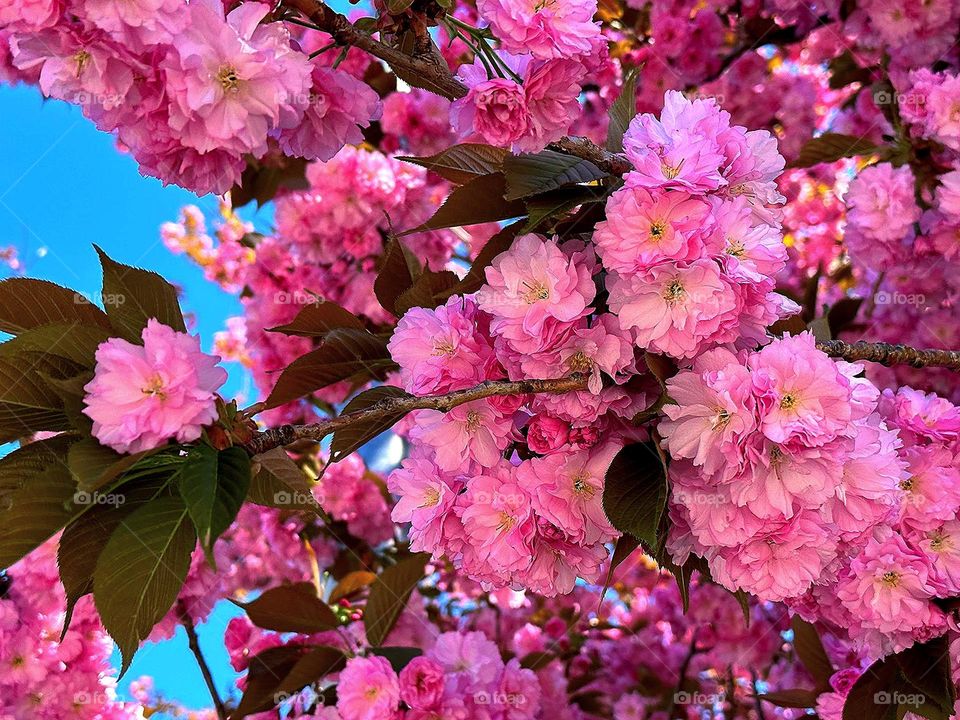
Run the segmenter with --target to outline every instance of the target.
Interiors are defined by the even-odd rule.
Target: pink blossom
[[[569,129],[581,110],[578,100],[585,71],[581,64],[571,60],[549,60],[531,63],[524,78],[524,88],[530,119],[529,132],[519,139],[516,144],[517,148],[525,152],[535,152],[543,149],[550,143],[561,138]]]
[[[575,0],[567,2],[532,2],[528,0],[480,0],[477,7],[481,17],[487,21],[503,47],[510,52],[519,54],[530,53],[538,59],[563,58],[591,53],[601,36],[599,26],[591,20],[598,6],[591,0]]]
[[[200,437],[203,427],[216,419],[216,390],[226,381],[226,372],[217,366],[219,358],[201,352],[198,338],[174,330],[151,318],[142,332],[143,346],[135,345],[118,338],[112,338],[99,346],[96,355],[97,366],[94,379],[85,386],[85,413],[94,421],[93,434],[103,444],[123,453],[134,453],[154,448],[173,438],[180,442],[190,442]]]
[[[570,431],[570,425],[563,420],[543,414],[538,414],[531,419],[527,426],[527,444],[531,451],[543,455],[554,452],[562,447],[568,442]]]
[[[376,92],[367,85],[345,72],[314,64],[311,75],[312,87],[309,93],[307,106],[301,119],[293,115],[289,117],[287,125],[280,131],[278,139],[281,147],[286,154],[309,159],[325,161],[330,159],[346,144],[358,144],[364,140],[360,127],[368,127],[371,121],[379,118],[381,111],[380,99]]]
[[[451,111],[451,123],[463,137],[475,131],[488,143],[503,147],[510,147],[528,132],[530,120],[523,87],[512,79],[496,77],[488,80],[485,68],[478,57],[472,65],[465,65],[459,69],[459,77],[468,86],[469,91],[465,97],[454,102]]]
[[[434,660],[422,656],[413,658],[401,671],[399,675],[401,698],[412,708],[424,710],[437,709],[442,699],[444,691],[444,669]]]
[[[108,32],[119,41],[127,41],[135,45],[157,45],[170,42],[175,35],[182,31],[187,20],[187,5],[181,0],[143,0],[142,2],[130,3],[123,0],[83,0],[80,4],[80,14],[95,25]]]
[[[0,28],[8,29],[19,32],[24,31],[34,32],[52,26],[57,23],[63,11],[63,0],[3,0],[0,4]]]
[[[462,481],[443,471],[430,459],[415,456],[404,459],[402,466],[388,475],[388,489],[400,498],[392,512],[393,521],[399,523],[411,522],[412,526],[410,531],[411,549],[417,551],[437,552],[442,546],[446,524],[451,520],[452,510],[459,492],[463,485]]]
[[[876,269],[885,269],[901,258],[905,257],[901,244],[910,231],[912,224],[920,220],[920,211],[914,199],[914,177],[908,165],[896,169],[888,162],[864,168],[852,182],[844,199],[848,206],[847,219],[848,225],[845,241],[853,254],[867,266]]]
[[[445,413],[432,410],[418,411],[411,437],[430,446],[436,450],[436,463],[441,469],[452,472],[462,468],[471,460],[486,468],[495,467],[507,445],[513,425],[511,418],[504,416],[485,400],[478,400],[460,405]]]
[[[337,689],[337,709],[344,720],[391,720],[397,717],[400,700],[400,687],[398,677],[385,658],[378,656],[355,657],[348,660],[346,666],[340,674]]]
[[[954,597],[960,590],[960,520],[952,519],[939,526],[925,532],[915,544],[923,552],[930,563],[932,571],[930,583],[939,597]]]

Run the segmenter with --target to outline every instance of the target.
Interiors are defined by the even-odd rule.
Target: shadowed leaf
[[[463,185],[478,177],[491,174],[500,171],[503,162],[509,153],[504,149],[476,143],[463,143],[446,149],[434,155],[423,157],[399,157],[398,159],[422,166],[458,185]]]
[[[266,590],[256,599],[249,603],[235,603],[245,610],[251,621],[260,628],[282,632],[294,632],[308,634],[334,629],[340,624],[328,605],[317,596],[316,590],[311,583],[298,583],[287,585],[283,585]]]
[[[589,161],[575,156],[550,150],[544,150],[538,153],[531,153],[508,157],[504,162],[504,172],[507,190],[504,196],[507,201],[544,193],[568,185],[586,183],[607,177],[608,174]]]
[[[16,335],[24,331],[46,325],[69,325],[75,323],[91,327],[110,328],[110,323],[105,313],[87,300],[82,294],[47,281],[28,278],[10,278],[0,282],[0,331]]]
[[[399,411],[386,416],[365,421],[353,423],[336,431],[331,442],[330,462],[337,462],[343,459],[366,443],[391,427],[406,415],[406,411]],[[389,386],[381,386],[361,393],[352,399],[343,409],[344,414],[367,409],[384,400],[411,396],[400,388]]]
[[[603,496],[603,507],[608,518],[615,528],[639,539],[647,551],[656,555],[660,544],[658,534],[661,517],[667,500],[667,486],[665,472],[656,448],[650,443],[637,443],[624,447],[614,459],[607,471]]]
[[[335,303],[324,301],[318,301],[304,306],[299,312],[294,320],[286,324],[267,329],[267,332],[273,332],[296,336],[309,337],[322,337],[331,330],[339,328],[350,328],[364,330],[364,325],[359,318]]]
[[[482,223],[499,221],[526,215],[526,205],[518,200],[505,200],[506,180],[503,174],[495,173],[475,178],[464,185],[454,189],[443,204],[428,221],[415,228],[405,231],[403,235],[427,230],[466,226]]]
[[[389,634],[406,605],[413,590],[423,577],[426,564],[430,556],[422,552],[405,558],[392,567],[387,568],[373,584],[364,611],[363,620],[368,641],[372,645],[381,645]]]

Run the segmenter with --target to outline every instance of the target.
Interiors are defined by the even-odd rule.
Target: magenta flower
[[[599,24],[592,22],[598,4],[592,0],[549,0],[545,2],[526,0],[479,0],[477,8],[482,18],[488,22],[504,49],[516,54],[529,53],[540,59],[561,58],[591,54],[602,39]]]
[[[344,720],[393,720],[398,714],[400,699],[400,690],[399,679],[386,659],[379,656],[353,657],[347,661],[346,666],[340,674],[337,689],[337,709]]]
[[[424,710],[437,709],[443,697],[444,689],[444,669],[436,662],[426,657],[421,656],[413,659],[402,669],[399,675],[401,698],[412,708]]]
[[[512,418],[503,416],[492,404],[485,400],[476,400],[456,407],[446,413],[432,410],[418,410],[411,437],[434,448],[436,463],[441,469],[451,472],[462,470],[471,460],[486,468],[496,466],[508,444],[513,427]]]
[[[182,443],[199,439],[203,427],[216,420],[216,390],[226,381],[227,373],[217,365],[220,359],[200,351],[199,339],[179,332],[151,318],[142,333],[143,345],[135,345],[118,338],[111,338],[97,348],[95,378],[85,386],[85,414],[93,420],[93,434],[103,444],[123,453],[133,453],[155,448],[173,438]]]

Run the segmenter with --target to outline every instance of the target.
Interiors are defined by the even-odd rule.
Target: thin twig
[[[183,602],[179,601],[177,606],[180,621],[186,631],[189,647],[197,661],[206,685],[213,701],[217,715],[219,720],[227,720],[228,716],[227,710],[216,688],[211,671],[202,653],[194,624]]]
[[[345,414],[308,425],[285,425],[263,431],[255,436],[244,446],[250,454],[254,455],[301,440],[319,441],[338,430],[354,424],[396,416],[400,416],[414,410],[429,409],[446,412],[457,406],[476,400],[497,396],[533,394],[557,394],[586,389],[587,377],[576,373],[566,377],[557,379],[510,381],[487,381],[471,388],[442,395],[417,397],[411,396],[384,399],[366,409]]]
[[[819,349],[831,356],[851,362],[866,361],[873,362],[887,366],[902,365],[909,365],[916,368],[933,367],[941,367],[960,372],[960,351],[953,350],[919,349],[899,344],[858,342],[850,344],[840,340],[829,340],[817,344]]]

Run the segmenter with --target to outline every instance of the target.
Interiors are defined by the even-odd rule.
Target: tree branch
[[[228,716],[227,710],[217,691],[210,669],[201,651],[194,624],[183,602],[179,601],[177,605],[179,618],[186,631],[189,647],[198,662],[203,678],[213,701],[217,715],[219,720],[227,720]]]
[[[850,344],[840,340],[830,340],[818,343],[818,347],[830,356],[851,362],[866,361],[878,363],[886,366],[909,365],[916,368],[933,367],[942,367],[960,372],[960,351],[951,350],[919,349],[899,344],[858,342]]]
[[[467,89],[451,72],[445,60],[432,42],[418,42],[413,54],[408,54],[355,28],[345,16],[336,12],[318,0],[281,0],[284,6],[299,12],[315,25],[332,36],[339,45],[356,47],[386,62],[397,76],[413,86],[428,90],[449,99],[457,99],[467,95]]]
[[[358,423],[407,413],[414,410],[429,409],[446,412],[464,403],[495,396],[534,394],[560,394],[586,388],[588,377],[575,373],[567,377],[545,380],[499,381],[487,381],[471,388],[442,395],[417,397],[413,396],[384,399],[368,408],[307,425],[285,425],[266,430],[254,436],[244,447],[250,454],[254,455],[301,440],[319,441],[339,429]]]

